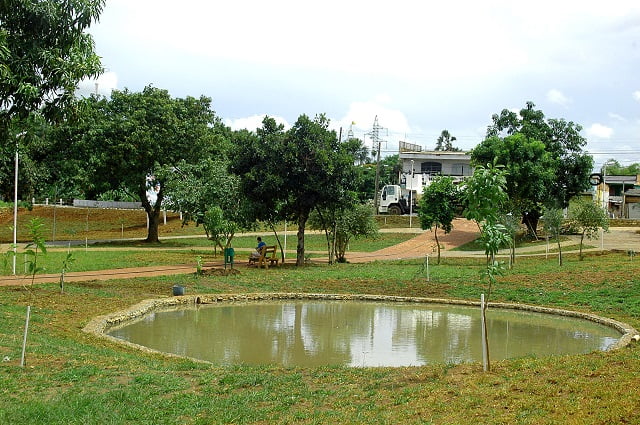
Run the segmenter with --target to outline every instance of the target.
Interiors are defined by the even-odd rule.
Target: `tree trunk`
[[[305,209],[298,212],[298,221],[297,244],[297,249],[296,266],[303,266],[305,263],[305,248],[304,241],[306,221],[307,221],[309,214],[309,210]]]
[[[580,243],[579,258],[581,260],[583,260],[583,241],[585,233],[585,231],[584,229],[581,235]]]
[[[144,242],[151,243],[159,243],[159,231],[160,213],[163,196],[163,191],[161,187],[158,192],[156,201],[154,205],[152,205],[147,198],[147,189],[146,184],[142,184],[139,190],[139,195],[144,209],[147,214],[148,220],[148,235]]]
[[[276,229],[273,221],[269,220],[268,222],[273,232],[280,250],[281,256],[281,263],[283,264],[285,261],[285,256],[284,249]]]
[[[526,226],[529,232],[537,239],[537,228],[540,216],[540,212],[536,210],[531,211],[526,211],[523,213],[523,217],[522,221]]]
[[[159,242],[159,226],[160,216],[159,212],[154,208],[147,211],[149,225],[147,239],[146,237],[145,242],[151,243],[155,243]]]
[[[437,263],[439,266],[440,262],[441,254],[440,250],[440,246],[437,233],[438,227],[438,225],[436,225],[434,231],[434,235],[437,247]]]
[[[558,233],[557,237],[559,254],[559,266],[561,266],[563,265],[562,254],[561,245],[560,236]]]

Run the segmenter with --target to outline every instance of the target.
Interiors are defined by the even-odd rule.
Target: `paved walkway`
[[[348,261],[354,263],[361,263],[382,260],[390,260],[424,258],[427,254],[432,257],[436,254],[436,246],[433,231],[425,231],[415,229],[400,229],[404,232],[416,233],[416,237],[402,243],[373,252],[349,252],[347,256]],[[181,265],[155,266],[81,272],[70,272],[65,275],[65,282],[118,279],[123,278],[165,276],[195,272],[195,264],[183,264]],[[617,227],[612,229],[596,240],[585,240],[585,245],[597,246],[584,251],[596,251],[601,250],[616,251],[627,251],[631,250],[640,253],[640,228],[634,227]],[[478,233],[476,225],[465,220],[454,221],[454,229],[449,235],[438,234],[442,257],[484,257],[484,252],[476,251],[453,251],[452,248],[461,245],[477,238]],[[16,276],[0,276],[0,286],[30,285],[31,279],[22,275]],[[544,249],[546,245],[521,248],[516,249],[516,255],[545,255]],[[36,275],[34,283],[55,283],[60,281],[60,274]],[[580,236],[573,235],[561,244],[567,246],[579,243]],[[222,258],[221,261],[203,264],[205,268],[222,266]],[[236,267],[245,263],[243,255],[237,257]],[[501,250],[499,255],[509,256],[508,250]],[[557,244],[551,243],[549,248],[554,249]],[[295,256],[295,251],[290,250],[291,255]],[[385,230],[391,233],[397,229]]]

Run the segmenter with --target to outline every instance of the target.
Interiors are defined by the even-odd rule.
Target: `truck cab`
[[[408,214],[416,211],[417,207],[416,202],[416,191],[411,191],[402,188],[398,185],[385,185],[379,195],[378,213],[384,214],[397,215]]]

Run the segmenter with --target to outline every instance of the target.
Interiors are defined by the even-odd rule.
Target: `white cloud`
[[[248,117],[243,118],[231,119],[225,119],[224,123],[233,130],[237,130],[246,129],[250,131],[254,131],[258,128],[262,127],[262,122],[265,116],[266,115],[253,115]],[[276,123],[284,125],[285,130],[291,127],[289,123],[284,118],[277,116],[269,116],[276,121]]]
[[[598,123],[594,123],[586,130],[587,136],[592,137],[603,139],[610,139],[614,132],[612,128],[603,125]]]
[[[554,89],[552,89],[547,92],[546,97],[550,102],[560,105],[564,107],[567,107],[570,102],[571,104],[571,99],[570,99],[563,94],[560,90]]]
[[[610,118],[616,121],[622,122],[626,122],[627,120],[626,118],[618,114],[610,112],[608,115]]]
[[[383,128],[380,135],[383,139],[387,133],[411,133],[411,128],[404,113],[384,104],[392,102],[387,95],[381,95],[371,101],[352,102],[346,115],[341,119],[336,122],[336,126],[346,128],[353,122],[355,122],[355,128],[368,132],[373,128],[374,121],[377,116],[379,126]]]
[[[633,92],[633,97],[635,100],[640,102],[640,90],[638,90]]]

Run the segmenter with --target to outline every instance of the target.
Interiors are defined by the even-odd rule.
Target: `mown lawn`
[[[88,271],[159,265],[190,264],[196,265],[198,259],[204,263],[219,262],[223,259],[220,248],[214,252],[213,244],[204,237],[192,238],[167,239],[158,244],[148,244],[140,242],[115,242],[94,244],[87,247],[74,245],[50,247],[45,255],[38,253],[37,262],[40,273],[60,273],[68,252],[72,253],[74,261],[69,271]],[[349,252],[371,252],[401,243],[416,236],[410,233],[381,233],[376,238],[353,238],[346,255],[348,260]],[[305,237],[305,247],[310,256],[327,256],[326,237],[320,234],[310,234]],[[234,236],[233,246],[237,251],[237,262],[244,262],[256,243],[256,236]],[[34,258],[26,256],[21,248],[17,256],[17,274],[27,274],[29,264]],[[4,255],[0,264],[0,274],[8,275],[12,274],[11,256]],[[296,238],[289,236],[287,242],[288,258],[295,259]],[[263,238],[270,244],[276,244],[275,238],[270,235]]]
[[[345,367],[293,368],[274,366],[217,366],[143,353],[102,340],[80,331],[92,317],[121,309],[148,298],[166,297],[174,283],[186,285],[188,293],[304,292],[359,293],[476,299],[486,289],[479,279],[483,259],[445,259],[441,266],[432,266],[428,282],[419,261],[381,262],[366,264],[313,265],[300,268],[288,266],[266,270],[241,267],[236,275],[200,277],[186,275],[163,278],[68,283],[62,295],[57,285],[0,288],[0,359],[0,424],[209,424],[213,423],[254,424],[363,424],[433,424],[599,424],[640,423],[640,347],[637,343],[620,350],[582,355],[541,358],[527,357],[492,363],[493,372],[483,374],[481,364],[440,364],[417,367],[389,368],[349,368]],[[522,302],[591,312],[622,320],[640,329],[640,262],[622,254],[588,255],[583,262],[570,254],[561,268],[554,259],[519,259],[515,268],[500,278],[492,296],[494,301]],[[19,366],[26,305],[32,305],[26,369]]]

